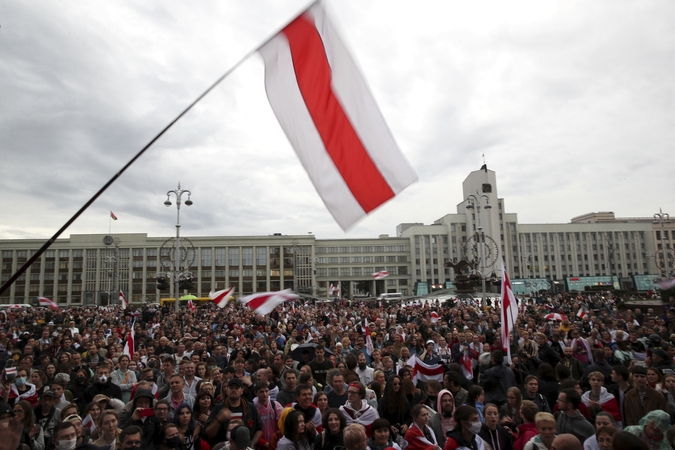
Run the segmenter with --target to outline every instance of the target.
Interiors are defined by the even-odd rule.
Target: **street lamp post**
[[[671,223],[668,213],[664,213],[660,207],[659,213],[656,213],[653,215],[654,219],[653,224],[661,224],[661,238],[662,254],[664,261],[664,278],[669,278],[670,274],[668,258],[668,253],[666,249],[665,236],[665,229],[664,225]]]
[[[485,194],[478,195],[470,194],[467,198],[468,203],[465,209],[473,210],[475,207],[477,220],[477,225],[476,229],[478,237],[479,248],[480,270],[482,285],[482,304],[485,304],[486,293],[485,268],[485,259],[486,255],[485,246],[485,234],[481,225],[480,213],[482,201],[485,200],[485,204],[482,208],[488,211],[492,208],[489,202],[489,197]]]
[[[180,183],[179,181],[177,189],[167,191],[167,199],[164,203],[165,206],[169,207],[173,204],[170,200],[170,195],[173,194],[176,196],[177,217],[176,226],[175,252],[173,264],[174,273],[173,276],[175,300],[175,312],[179,313],[179,288],[182,275],[180,268],[181,255],[180,234],[180,209],[183,194],[187,194],[188,198],[184,201],[186,206],[190,206],[194,203],[190,200],[191,192],[188,190],[181,189]]]

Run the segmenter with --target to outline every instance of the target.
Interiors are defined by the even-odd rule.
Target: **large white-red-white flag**
[[[444,374],[444,364],[438,364],[432,365],[426,364],[415,355],[407,361],[407,365],[412,366],[412,380],[416,385],[418,381],[428,382],[430,380],[435,380],[442,383]]]
[[[258,293],[241,298],[240,301],[248,306],[260,315],[267,315],[279,305],[287,301],[294,301],[299,299],[298,295],[294,293],[289,289],[281,291],[273,292]]]
[[[45,307],[49,307],[54,309],[58,309],[59,307],[57,303],[45,297],[38,297],[39,305]]]
[[[389,275],[388,271],[380,271],[378,272],[374,272],[373,274],[373,278],[376,280],[384,279],[385,278]]]
[[[119,293],[119,299],[123,309],[127,309],[127,308],[129,305],[125,295],[124,294],[122,290],[120,290]]]
[[[320,3],[315,3],[259,49],[265,63],[265,82],[268,99],[281,126],[327,208],[341,227],[346,230],[366,215],[416,181],[417,175],[398,147],[377,105],[350,54],[334,29]]]
[[[196,307],[191,299],[188,300],[188,305],[189,309],[193,312],[196,311]]]
[[[127,355],[132,361],[134,356],[135,340],[135,319],[131,326],[130,332],[128,333],[127,337],[123,351],[123,354]]]
[[[218,307],[223,308],[226,306],[231,297],[234,293],[236,287],[230,287],[230,288],[222,290],[216,292],[210,291],[209,296]]]
[[[502,343],[505,352],[508,357],[507,361],[510,363],[511,359],[511,355],[510,334],[514,329],[518,314],[518,306],[511,285],[510,280],[507,274],[502,259],[501,304],[501,325]]]

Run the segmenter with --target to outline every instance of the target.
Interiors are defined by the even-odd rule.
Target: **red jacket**
[[[525,423],[518,426],[518,433],[516,439],[514,443],[514,450],[523,450],[525,445],[533,437],[539,434],[539,433],[534,422],[530,423]]]

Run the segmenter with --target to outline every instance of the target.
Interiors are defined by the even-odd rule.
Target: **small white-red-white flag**
[[[190,298],[188,301],[188,305],[189,309],[193,312],[196,310],[196,306],[194,305],[192,300]]]
[[[341,296],[341,289],[339,284],[338,284],[335,289],[335,293],[336,297],[340,298]]]
[[[269,102],[281,126],[327,208],[339,225],[346,230],[359,220],[417,180],[417,175],[398,147],[372,95],[349,53],[328,19],[320,3],[315,3],[259,49],[265,63],[265,84]]]
[[[296,313],[294,305],[295,302],[294,301],[291,305],[291,311],[294,316]]]
[[[58,309],[59,307],[57,303],[45,297],[38,297],[39,305],[45,307],[49,307],[53,309]]]
[[[381,271],[373,273],[373,276],[375,280],[378,280],[386,278],[389,274],[388,271]]]
[[[432,323],[436,323],[440,320],[440,316],[436,311],[432,311],[430,315],[430,319]]]
[[[425,363],[415,355],[407,361],[407,365],[412,366],[412,380],[416,385],[418,381],[427,382],[431,380],[435,380],[442,383],[444,374],[444,364],[439,364],[431,365]]]
[[[114,220],[116,220],[114,221],[118,220],[117,216],[111,211],[110,212],[110,217]]]
[[[225,307],[234,293],[235,287],[233,287],[215,292],[211,291],[209,294],[209,296],[216,305],[221,308]]]
[[[260,315],[265,315],[269,313],[282,303],[299,299],[299,296],[289,289],[276,292],[257,293],[240,299],[240,301],[248,306]]]
[[[461,360],[462,370],[464,375],[467,379],[472,380],[473,378],[473,363],[468,351],[464,351]]]
[[[368,321],[369,320],[365,319],[365,333],[366,347],[366,351],[368,355],[372,355],[374,348],[369,326]]]
[[[329,291],[329,295],[332,295],[335,291],[335,286],[332,284],[330,284]]]
[[[123,309],[127,309],[127,308],[129,305],[127,299],[122,290],[120,290],[119,293],[119,299]]]
[[[82,426],[88,429],[92,432],[96,430],[96,426],[94,421],[90,414],[88,414],[82,421]]]
[[[128,333],[127,337],[123,351],[123,354],[127,355],[132,361],[134,356],[135,340],[135,319],[130,328],[130,332]]]
[[[585,318],[588,314],[584,309],[579,309],[578,314],[577,312],[577,317],[579,317],[581,319]]]

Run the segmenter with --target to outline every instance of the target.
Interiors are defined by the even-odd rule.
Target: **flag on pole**
[[[294,293],[289,289],[283,290],[283,291],[260,293],[254,294],[240,299],[240,301],[248,306],[252,309],[259,315],[264,315],[268,314],[276,308],[280,304],[287,301],[293,301],[299,299],[299,296]]]
[[[388,271],[381,271],[373,273],[373,276],[375,280],[378,280],[386,278],[389,274]]]
[[[116,220],[115,221],[119,219],[117,217],[111,210],[110,213],[110,218],[111,216],[112,220]]]
[[[464,375],[467,379],[472,380],[473,378],[473,361],[469,355],[469,351],[464,351],[461,360],[462,371]]]
[[[369,320],[365,319],[365,333],[366,347],[366,351],[368,355],[372,355],[373,350],[374,352],[374,347],[371,334],[370,331],[368,321]]]
[[[291,307],[291,312],[294,316],[296,313],[294,305],[295,302],[292,302]]]
[[[122,290],[120,290],[119,293],[119,299],[123,309],[126,310],[129,305],[125,295],[124,294]]]
[[[335,292],[335,288],[333,284],[330,284],[329,291],[329,295],[331,295]]]
[[[57,303],[45,297],[38,297],[39,305],[45,307],[49,307],[53,309],[58,309],[59,307]]]
[[[432,365],[426,364],[415,355],[407,361],[407,365],[412,366],[412,380],[415,385],[419,381],[427,382],[431,380],[435,380],[443,383],[444,368],[444,364],[438,364]]]
[[[339,298],[341,297],[341,291],[340,284],[338,284],[335,289],[336,296]]]
[[[88,429],[93,433],[96,429],[95,422],[89,413],[82,421],[82,426]]]
[[[440,316],[436,311],[432,311],[430,315],[430,319],[432,323],[436,323],[440,320]]]
[[[128,334],[126,342],[123,350],[123,354],[127,355],[131,360],[133,360],[135,345],[135,319],[131,326],[130,332]]]
[[[501,323],[502,343],[505,352],[508,358],[507,362],[511,362],[511,355],[510,334],[515,327],[516,320],[518,316],[518,307],[511,285],[509,278],[507,274],[502,259],[502,274],[501,291],[502,295],[501,302]]]
[[[188,300],[188,306],[189,308],[193,313],[196,309],[196,307],[193,303],[191,299]]]
[[[315,3],[259,49],[265,63],[265,85],[270,104],[281,126],[327,208],[339,225],[346,230],[366,215],[416,181],[417,175],[399,149],[378,107],[356,65],[328,19],[320,3]]]
[[[209,296],[216,305],[221,308],[224,308],[227,304],[231,297],[234,293],[236,287],[231,287],[228,289],[226,289],[215,292],[211,291],[209,294]]]

